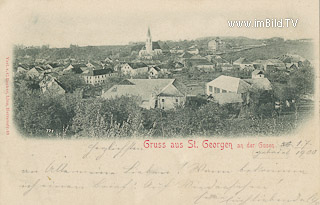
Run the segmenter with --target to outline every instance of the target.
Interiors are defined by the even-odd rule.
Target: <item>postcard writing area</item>
[[[278,141],[274,144],[274,148],[264,148],[260,145],[258,140],[232,140],[233,149],[207,149],[203,148],[195,149],[187,148],[189,139],[173,141],[185,144],[186,148],[180,149],[173,149],[169,147],[162,149],[148,149],[143,146],[144,140],[81,142],[76,147],[76,151],[70,152],[70,148],[54,146],[50,148],[49,144],[62,143],[58,142],[43,143],[32,155],[24,156],[27,160],[17,168],[17,197],[26,203],[30,202],[35,199],[42,200],[49,200],[49,204],[61,200],[61,204],[73,199],[81,204],[87,204],[93,195],[97,201],[103,200],[110,203],[138,204],[147,203],[157,204],[182,202],[186,204],[282,204],[286,203],[295,204],[319,204],[319,195],[317,191],[316,174],[319,166],[313,163],[318,155],[318,150],[312,141],[304,140]],[[50,150],[50,154],[46,156],[41,155],[43,149]],[[206,139],[193,139],[197,142],[202,142]],[[244,144],[244,149],[236,146],[240,144]],[[165,140],[166,144],[170,145],[170,140]],[[266,140],[266,144],[272,144]]]

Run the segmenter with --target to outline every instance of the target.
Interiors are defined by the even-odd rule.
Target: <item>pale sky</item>
[[[2,25],[9,33],[8,37],[14,44],[35,45],[41,45],[48,44],[52,47],[67,47],[71,44],[77,44],[81,46],[90,45],[112,45],[127,44],[131,41],[145,41],[148,25],[150,27],[153,40],[180,40],[211,36],[244,36],[254,38],[268,38],[278,36],[287,39],[314,38],[318,35],[319,9],[318,1],[283,1],[277,0],[261,1],[251,0],[239,1],[221,0],[215,1],[197,0],[158,0],[154,1],[148,0],[108,0],[104,1],[90,0],[67,1],[55,0],[36,0],[32,1],[9,1],[0,3],[1,13],[1,19],[6,17],[8,21],[2,21]],[[288,18],[299,19],[296,28],[229,28],[227,20],[245,20],[264,19],[266,18]]]

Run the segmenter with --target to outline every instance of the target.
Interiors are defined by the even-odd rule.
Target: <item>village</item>
[[[153,41],[150,28],[148,28],[145,43],[132,43],[126,47],[111,47],[106,56],[100,54],[92,58],[93,50],[89,56],[77,46],[70,45],[69,50],[78,50],[79,56],[63,56],[64,58],[45,56],[45,53],[50,53],[50,47],[32,48],[16,47],[16,58],[14,62],[14,78],[16,90],[26,89],[39,98],[62,98],[67,95],[72,95],[79,100],[93,103],[110,100],[117,105],[117,98],[125,98],[128,103],[133,103],[142,110],[143,115],[148,116],[147,112],[155,112],[162,120],[177,110],[181,109],[192,108],[194,113],[206,106],[211,109],[208,103],[214,105],[213,110],[226,110],[221,119],[213,119],[218,113],[214,113],[206,120],[212,120],[214,126],[197,131],[191,130],[187,133],[176,131],[171,127],[170,134],[199,134],[216,133],[216,125],[223,121],[251,118],[264,119],[273,119],[286,112],[292,114],[297,122],[298,102],[301,109],[301,101],[306,102],[307,109],[312,109],[313,90],[313,69],[309,60],[295,53],[291,53],[284,49],[279,52],[269,52],[268,49],[279,45],[310,44],[310,40],[297,40],[293,42],[285,42],[280,38],[246,42],[220,38],[203,39],[197,42],[181,42],[175,45],[171,42]],[[82,122],[76,121],[77,111],[73,110],[72,118],[67,121],[60,119],[52,127],[49,123],[40,132],[34,131],[25,131],[30,134],[61,135],[71,130],[73,135],[86,129]],[[102,119],[90,119],[91,126],[97,122],[103,120],[105,132],[96,131],[84,133],[96,135],[107,135],[115,122],[120,130],[126,123],[130,125],[131,115],[127,113],[120,113],[127,107],[119,107],[120,116],[116,121],[115,113],[102,114]],[[148,122],[143,116],[135,126],[149,131],[158,126],[159,130],[155,135],[164,135],[164,130],[169,128],[162,123],[152,121]],[[34,56],[25,53],[29,50],[38,50]],[[26,105],[21,104],[16,106],[17,113]],[[172,118],[178,121],[180,116],[173,114]],[[183,126],[196,126],[189,121]],[[26,129],[28,123],[24,122],[20,125]],[[66,109],[63,104],[61,109]],[[61,111],[62,118],[65,114]]]

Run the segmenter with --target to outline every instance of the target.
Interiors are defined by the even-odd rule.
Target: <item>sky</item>
[[[319,12],[318,1],[303,1],[297,0],[289,1],[271,0],[267,1],[263,0],[258,1],[252,0],[237,1],[225,0],[212,1],[202,0],[153,0],[104,0],[80,0],[76,1],[46,0],[28,0],[23,3],[16,1],[5,1],[0,4],[1,19],[6,18],[1,24],[2,29],[5,27],[7,38],[15,44],[22,44],[28,46],[36,46],[48,44],[52,47],[67,47],[71,44],[76,44],[80,46],[93,45],[124,45],[130,42],[145,41],[148,27],[150,27],[153,40],[191,40],[199,37],[214,36],[243,36],[251,38],[259,38],[282,37],[286,39],[315,38],[318,34]],[[296,27],[284,28],[228,28],[228,20],[250,20],[267,18],[272,19],[290,18],[299,20]]]

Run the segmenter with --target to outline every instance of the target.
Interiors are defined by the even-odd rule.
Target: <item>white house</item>
[[[214,101],[218,102],[219,104],[232,103],[249,103],[249,92],[270,91],[272,88],[270,81],[266,78],[264,78],[263,73],[257,72],[252,73],[252,79],[242,79],[234,77],[222,75],[206,84],[206,92],[207,96],[212,97]]]
[[[126,63],[121,66],[121,74],[122,72],[125,76],[126,75],[134,76],[138,74],[143,74],[148,72],[148,66],[144,63]]]
[[[184,105],[186,98],[185,94],[181,90],[178,85],[175,79],[128,79],[117,85],[115,85],[108,90],[103,92],[101,97],[109,99],[110,98],[114,98],[124,96],[131,96],[138,97],[138,101],[139,105],[143,108],[149,109],[154,108],[158,108],[168,110],[166,109],[171,109],[178,105]]]
[[[211,81],[206,84],[206,92],[207,96],[209,96],[213,97],[215,101],[216,101],[220,104],[229,103],[237,103],[246,102],[248,99],[248,93],[250,89],[250,84],[249,84],[243,80],[242,79],[229,76],[222,75],[217,78]]]
[[[158,78],[159,74],[163,71],[157,66],[153,66],[151,67],[150,67],[148,72],[149,76],[149,78]]]
[[[90,69],[89,72],[84,73],[83,76],[84,79],[87,84],[93,84],[91,85],[100,84],[106,81],[109,78],[118,75],[117,73],[114,73],[112,69],[104,69],[94,70]]]
[[[253,63],[246,59],[247,58],[242,58],[242,57],[233,62],[233,65],[238,65],[242,71],[244,69],[247,67],[253,68]]]

